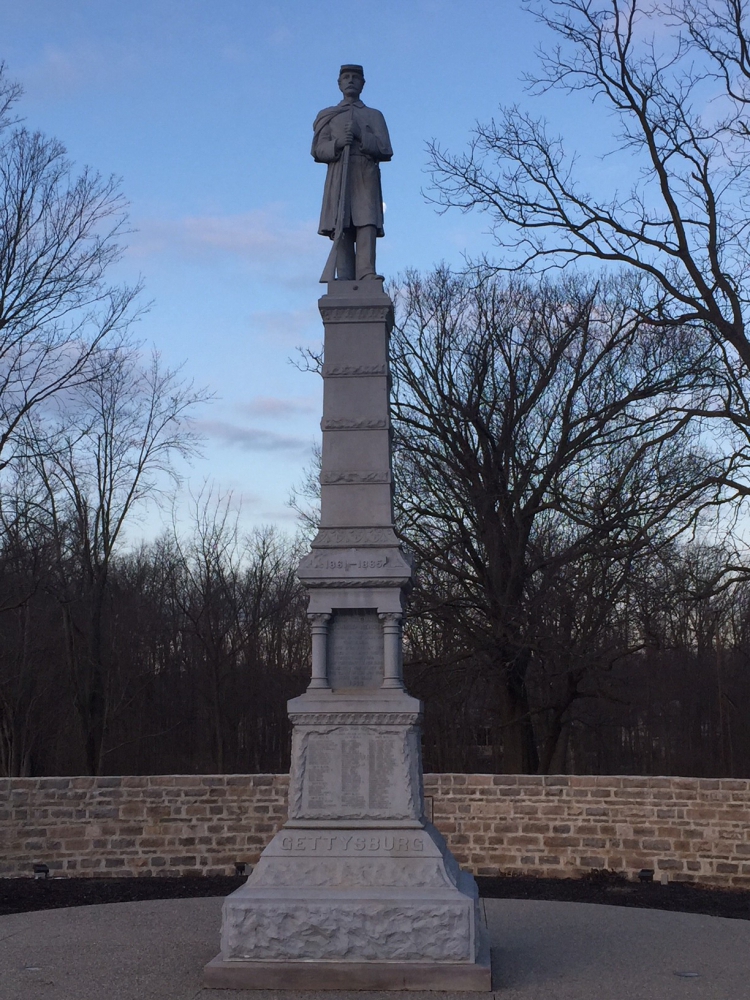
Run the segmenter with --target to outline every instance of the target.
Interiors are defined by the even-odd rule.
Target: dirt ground
[[[477,878],[480,895],[487,898],[535,899],[580,902],[671,910],[750,920],[750,891],[710,889],[677,882],[667,884],[630,882],[605,873],[581,879],[548,879],[510,876]],[[168,898],[181,898],[201,896],[225,896],[244,883],[244,877],[165,877],[135,878],[0,878],[0,915],[51,908]]]

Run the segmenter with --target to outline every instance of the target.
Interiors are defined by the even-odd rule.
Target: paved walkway
[[[750,922],[688,914],[574,903],[486,899],[484,903],[492,940],[495,997],[506,1000],[750,1000]],[[199,898],[100,905],[0,916],[0,1000],[290,1000],[312,1000],[325,994],[202,990],[200,983],[201,968],[218,950],[221,899]],[[407,1000],[450,998],[448,993],[325,993],[330,1000],[403,997]]]

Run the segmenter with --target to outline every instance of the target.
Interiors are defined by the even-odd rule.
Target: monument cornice
[[[332,548],[400,546],[400,541],[393,526],[379,527],[337,527],[321,527],[311,545],[312,549],[323,548]]]
[[[293,724],[305,727],[324,728],[343,725],[374,726],[406,726],[415,725],[423,718],[420,712],[377,712],[357,711],[355,712],[300,712],[290,713],[289,717]]]
[[[393,309],[390,301],[381,305],[340,305],[331,303],[319,305],[320,311],[324,324],[328,325],[338,323],[385,323],[391,328],[393,321]]]
[[[386,417],[381,418],[367,419],[325,418],[321,421],[321,430],[326,431],[335,430],[348,431],[371,430],[377,430],[388,429],[390,425],[390,420]]]
[[[304,582],[307,587],[314,589],[368,588],[377,587],[396,587],[403,588],[411,582],[411,574],[401,573],[400,575],[391,577],[379,577],[335,578],[318,578],[304,576]]]
[[[387,484],[392,482],[392,476],[390,471],[338,471],[333,470],[320,472],[320,485],[374,484]]]
[[[388,375],[387,364],[374,364],[346,365],[327,363],[322,364],[321,375],[325,378],[375,377]]]

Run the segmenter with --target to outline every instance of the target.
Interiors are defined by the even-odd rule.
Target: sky
[[[296,518],[286,501],[293,486],[301,481],[320,433],[322,382],[292,364],[298,347],[319,347],[323,335],[316,301],[325,289],[317,282],[331,244],[316,233],[325,169],[310,158],[311,125],[317,111],[341,99],[335,82],[342,62],[363,63],[367,81],[362,100],[385,113],[394,149],[394,160],[382,167],[386,237],[378,242],[378,270],[392,280],[407,267],[426,269],[442,261],[460,267],[463,257],[493,250],[482,215],[439,214],[423,194],[428,184],[426,143],[433,138],[456,153],[465,147],[474,123],[490,119],[502,104],[527,103],[522,75],[546,35],[518,0],[383,0],[365,5],[323,0],[29,0],[0,0],[0,57],[25,91],[18,109],[29,126],[62,140],[75,164],[118,176],[131,207],[128,247],[112,278],[130,282],[142,277],[150,309],[138,324],[137,336],[217,398],[196,415],[204,439],[203,456],[186,469],[185,492],[199,493],[208,482],[217,494],[232,494],[245,528],[270,524],[293,532]],[[542,109],[572,140],[586,147],[588,126],[575,101],[552,96]],[[137,529],[149,537],[159,530],[159,516],[153,511]]]

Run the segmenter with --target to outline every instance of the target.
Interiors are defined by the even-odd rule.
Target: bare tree
[[[182,638],[189,676],[203,706],[205,762],[217,774],[237,767],[240,762],[257,771],[265,759],[284,760],[287,755],[288,722],[285,711],[285,698],[304,674],[308,658],[304,591],[295,576],[299,553],[272,529],[258,529],[246,538],[239,533],[237,513],[232,511],[230,497],[215,496],[209,489],[194,499],[192,531],[186,536],[175,527],[172,543],[180,558],[172,597],[182,615]]]
[[[68,387],[58,423],[26,420],[24,451],[43,488],[45,502],[53,529],[57,571],[57,592],[65,628],[67,658],[83,733],[89,773],[98,773],[110,717],[120,694],[113,689],[117,651],[107,637],[110,570],[126,528],[145,502],[157,500],[171,482],[180,480],[173,462],[176,455],[191,457],[198,443],[188,420],[195,406],[210,397],[181,378],[179,371],[164,369],[156,353],[144,366],[135,348],[121,346],[114,350],[97,350],[88,358],[89,376],[77,388]]]
[[[532,95],[555,89],[571,94],[582,93],[611,113],[615,126],[613,151],[632,161],[634,181],[629,191],[588,192],[576,177],[576,161],[543,120],[518,107],[504,107],[498,118],[476,128],[468,153],[454,155],[432,143],[431,155],[438,204],[489,212],[495,239],[506,255],[503,266],[545,268],[588,259],[610,262],[644,277],[642,313],[662,325],[693,323],[730,345],[750,367],[750,341],[746,328],[750,298],[750,123],[748,118],[750,37],[746,0],[678,0],[668,3],[630,0],[527,0],[526,5],[557,38],[556,46],[542,53],[540,70],[528,78]]]
[[[226,766],[226,749],[228,737],[228,715],[232,709],[228,681],[235,670],[248,637],[242,626],[242,548],[236,512],[232,512],[229,497],[214,497],[210,490],[194,500],[192,534],[183,542],[175,525],[173,544],[180,557],[180,574],[184,584],[173,592],[184,620],[184,634],[188,642],[193,674],[207,707],[211,749],[210,758],[217,773],[222,773]]]
[[[747,670],[748,582],[735,580],[717,593],[712,586],[729,554],[720,548],[693,543],[669,546],[649,558],[631,581],[624,600],[630,628],[640,632],[644,641],[641,649],[623,657],[612,670],[609,689],[615,697],[580,703],[573,720],[570,751],[574,766],[583,771],[603,773],[633,773],[738,776],[747,772],[750,732],[744,707],[750,694],[750,675]]]
[[[715,360],[713,349],[684,327],[664,333],[642,325],[630,305],[639,288],[569,280],[559,285],[500,281],[483,271],[462,278],[441,270],[425,278],[408,275],[401,297],[399,322],[392,338],[394,389],[396,498],[400,525],[420,563],[419,613],[457,628],[464,641],[453,662],[481,669],[486,699],[494,701],[496,742],[502,743],[502,768],[510,772],[534,771],[552,762],[572,701],[591,694],[585,683],[592,663],[608,662],[602,626],[620,598],[630,567],[639,554],[660,547],[697,520],[701,508],[721,501],[720,462],[701,442],[700,427],[680,409],[713,385]],[[546,678],[545,697],[530,697],[531,668]],[[538,739],[540,721],[546,712],[548,735]]]
[[[41,514],[39,482],[19,474],[5,494],[0,494],[0,651],[0,774],[14,776],[32,774],[34,756],[44,738],[56,728],[50,724],[44,733],[37,724],[39,707],[43,704],[48,708],[51,691],[60,680],[58,656],[60,649],[49,627],[50,604],[45,585],[49,578],[52,552],[50,524]]]
[[[21,89],[7,80],[4,67],[0,64],[0,470],[8,463],[24,421],[62,391],[82,385],[99,374],[91,368],[92,358],[102,344],[117,337],[131,319],[138,288],[108,286],[105,273],[121,254],[117,241],[126,226],[125,203],[115,177],[105,178],[87,168],[76,175],[61,142],[24,128],[12,119],[12,109]]]

